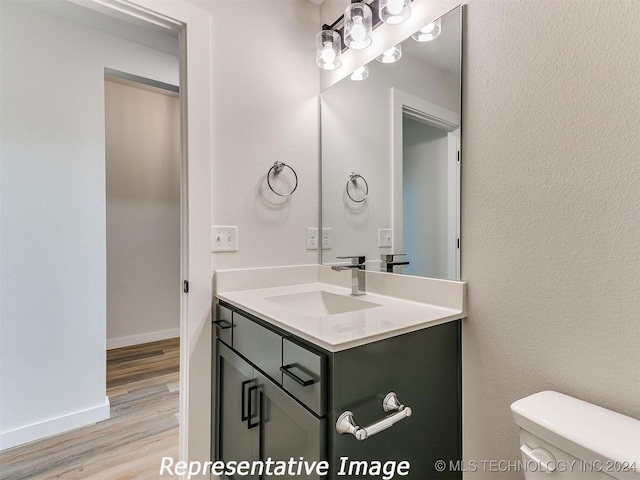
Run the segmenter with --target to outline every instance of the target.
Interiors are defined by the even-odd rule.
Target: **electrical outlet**
[[[310,227],[306,227],[306,250],[317,250],[319,241],[318,235],[318,228]]]
[[[387,247],[392,247],[392,229],[378,229],[378,247],[382,248]]]
[[[212,241],[211,250],[213,252],[238,252],[238,226],[211,226],[211,243]]]
[[[322,249],[325,250],[331,249],[331,228],[326,227],[328,228],[322,228],[322,236],[321,241]]]

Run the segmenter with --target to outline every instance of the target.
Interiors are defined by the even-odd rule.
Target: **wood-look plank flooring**
[[[179,338],[111,350],[107,351],[107,392],[111,407],[111,418],[99,423],[0,452],[0,480],[37,479],[83,480],[87,479],[110,480],[172,478],[167,475],[158,476],[163,455],[178,459],[178,420]]]

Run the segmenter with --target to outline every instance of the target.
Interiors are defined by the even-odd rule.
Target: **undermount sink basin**
[[[350,296],[340,295],[324,291],[313,291],[299,293],[267,297],[265,299],[285,307],[299,310],[310,316],[322,316],[349,312],[371,308],[380,306],[380,305]]]

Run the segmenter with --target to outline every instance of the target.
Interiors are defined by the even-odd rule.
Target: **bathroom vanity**
[[[304,466],[293,478],[388,478],[393,469],[405,478],[424,479],[461,478],[459,472],[436,471],[436,460],[455,461],[461,458],[461,430],[460,325],[464,310],[372,294],[362,297],[350,297],[348,288],[314,282],[301,284],[223,292],[219,290],[216,308],[214,370],[216,379],[212,458],[224,462],[263,461],[327,462],[327,475],[304,474]],[[244,475],[238,478],[261,478],[257,475]],[[447,282],[458,288],[461,282]]]

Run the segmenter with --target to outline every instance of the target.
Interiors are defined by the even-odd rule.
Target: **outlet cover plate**
[[[318,227],[306,227],[306,250],[317,250],[318,248],[319,239]]]

